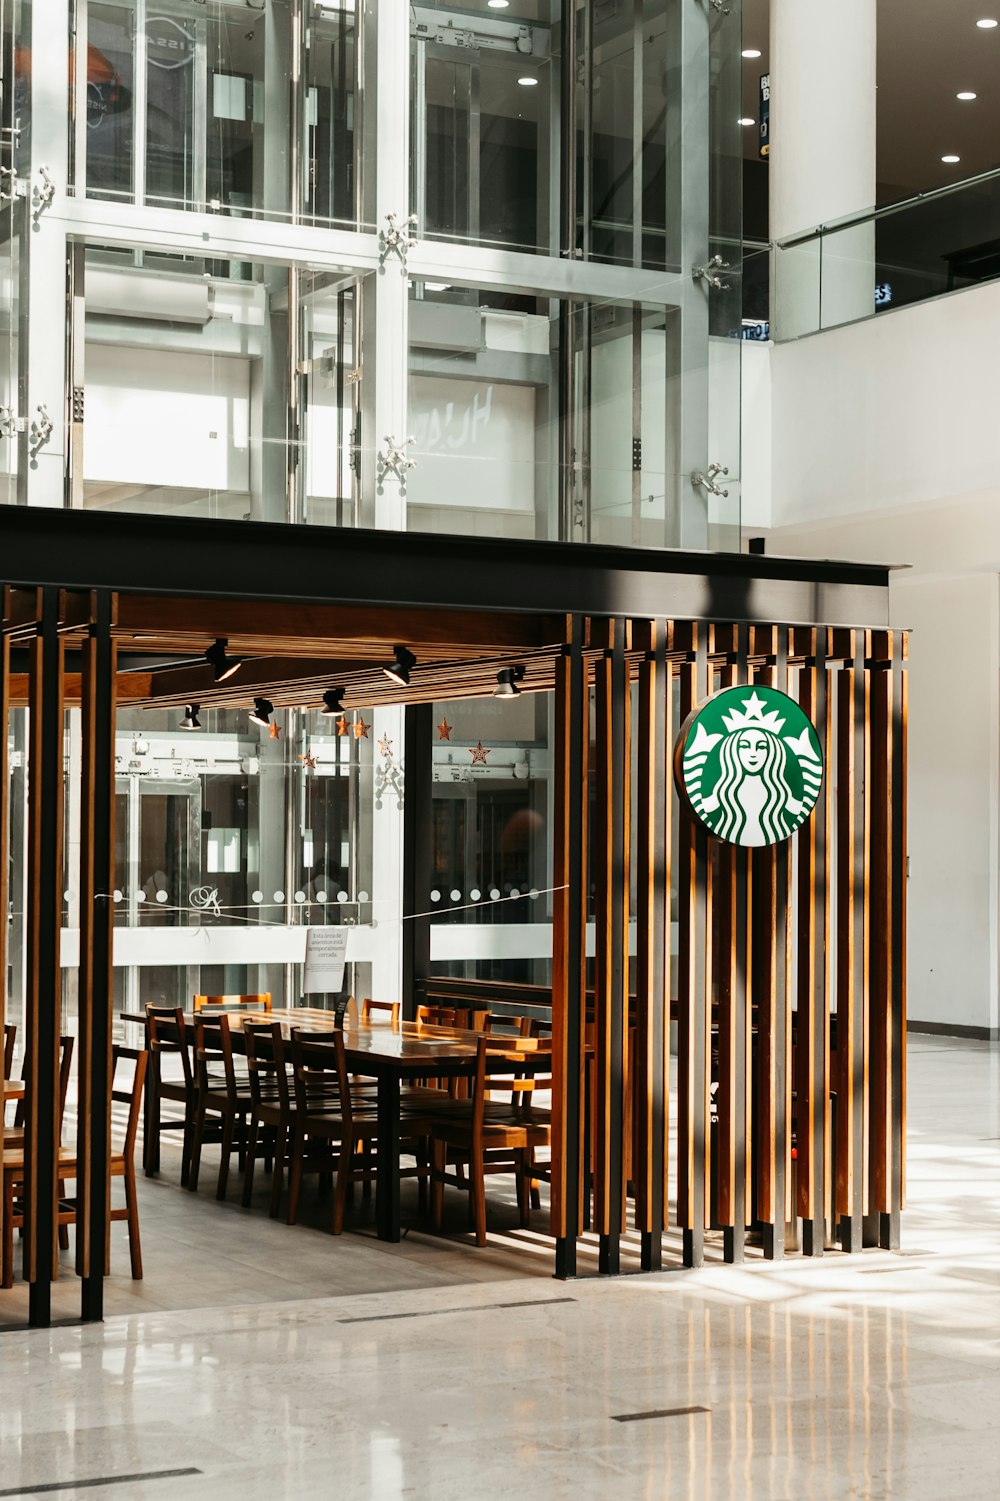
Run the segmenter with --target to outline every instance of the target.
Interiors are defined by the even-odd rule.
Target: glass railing
[[[998,169],[959,183],[828,224],[777,242],[774,248],[772,335],[780,342],[870,317],[1000,277],[1000,173]]]

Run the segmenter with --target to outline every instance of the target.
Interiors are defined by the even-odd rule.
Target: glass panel
[[[575,303],[439,287],[426,283],[414,287],[410,321],[410,429],[416,466],[407,480],[408,525],[417,530],[648,545],[677,545],[681,537],[679,453],[670,435],[676,428],[681,388],[670,372],[679,355],[679,319],[674,312],[639,305]],[[567,394],[560,380],[563,341],[569,341],[572,369],[567,445],[560,447],[559,403]]]
[[[411,193],[422,238],[493,244],[528,252],[550,250],[552,239],[551,185],[558,180],[558,66],[551,53],[551,31],[559,4],[514,2],[508,11],[471,10],[438,3],[411,8],[411,88],[412,114]]]
[[[18,447],[17,427],[20,410],[18,366],[19,356],[18,309],[19,295],[19,241],[16,236],[0,241],[0,503],[14,504],[17,499]],[[0,223],[5,222],[9,230],[13,216],[8,213]]]
[[[426,908],[436,914],[432,926],[432,968],[435,975],[541,983],[551,983],[552,916],[551,695],[523,694],[511,700],[481,699],[452,701],[434,706],[433,884],[426,894]]]
[[[75,186],[92,196],[225,214],[304,218],[311,222],[357,224],[355,105],[359,51],[355,43],[359,7],[351,0],[307,0],[301,25],[289,0],[265,0],[248,8],[242,0],[205,0],[197,7],[179,0],[119,0],[86,7],[86,48],[74,61],[76,103]]]
[[[85,406],[81,504],[85,506],[224,517],[354,524],[357,480],[356,286],[319,274],[240,263],[131,255],[94,248],[87,251],[85,273]]]

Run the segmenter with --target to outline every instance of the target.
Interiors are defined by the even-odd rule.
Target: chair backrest
[[[477,1030],[481,1030],[479,1019],[487,1015],[485,1011],[471,1012],[470,1008],[421,1004],[416,1008],[416,1020],[418,1025],[440,1026],[465,1030],[470,1029],[470,1024]]]
[[[195,1065],[198,1091],[218,1090],[218,1079],[210,1076],[210,1065],[222,1062],[226,1090],[232,1100],[236,1098],[236,1082],[229,1019],[227,1015],[223,1014],[208,1020],[195,1016]]]
[[[13,1062],[13,1056],[17,1029],[15,1024],[4,1024],[3,1076],[6,1080],[12,1077],[11,1073]]]
[[[552,1054],[551,1040],[526,1037],[492,1037],[485,1034],[479,1038],[476,1074],[473,1083],[473,1130],[482,1129],[486,1102],[496,1093],[510,1094],[515,1111],[528,1111],[534,1089],[551,1089]]]
[[[162,1008],[149,1004],[146,1008],[149,1051],[151,1055],[180,1055],[185,1087],[191,1093],[194,1088],[194,1073],[190,1052],[188,1030],[182,1008]]]
[[[291,1113],[291,1099],[286,1051],[280,1022],[248,1021],[243,1026],[246,1049],[251,1097],[256,1108],[261,1105],[263,1098],[262,1084],[276,1086],[280,1110],[285,1114]]]
[[[374,1019],[388,1019],[393,1030],[399,1028],[401,1013],[401,1003],[397,1001],[391,1002],[375,1001],[369,998],[365,998],[362,1003],[361,1018],[362,1023],[368,1023]]]
[[[133,1157],[149,1054],[144,1050],[138,1050],[115,1044],[112,1050],[112,1084],[111,1097],[112,1101],[129,1105],[123,1154],[127,1160]],[[127,1087],[116,1085],[121,1060],[131,1060],[134,1064],[133,1072]]]
[[[72,1035],[61,1035],[60,1040],[59,1099],[59,1112],[58,1116],[60,1135],[68,1090],[75,1040]],[[22,1097],[16,1104],[14,1123],[15,1127],[23,1127],[26,1119],[26,1097]],[[30,1074],[30,1053],[27,1046],[22,1056],[21,1076],[24,1081],[28,1081]]]
[[[350,1092],[343,1034],[342,1030],[312,1033],[295,1027],[291,1033],[291,1049],[297,1110],[304,1121],[308,1116],[310,1107],[337,1108],[346,1124],[350,1125],[352,1118]]]
[[[272,1008],[272,1000],[271,993],[259,993],[255,994],[197,995],[193,996],[193,1011],[198,1012],[206,1008],[221,1011],[257,1011],[270,1012]]]

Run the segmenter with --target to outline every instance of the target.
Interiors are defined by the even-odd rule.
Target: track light
[[[185,713],[180,725],[181,729],[192,731],[202,728],[198,718],[199,704],[189,704],[185,706]]]
[[[273,703],[265,698],[259,698],[254,699],[254,708],[248,713],[251,721],[263,727],[268,727],[270,722],[269,716],[273,713],[274,708]]]
[[[525,678],[525,667],[519,664],[515,666],[501,669],[497,674],[497,686],[493,692],[493,696],[502,699],[511,699],[520,695],[521,689],[516,685]]]
[[[416,657],[404,647],[396,646],[394,650],[395,660],[393,664],[384,666],[382,670],[390,680],[402,686],[409,686],[410,672],[416,664]]]
[[[329,689],[323,695],[323,708],[319,711],[321,715],[328,717],[338,716],[344,712],[343,701],[344,687]]]
[[[228,656],[228,640],[219,637],[205,653],[205,658],[212,668],[217,682],[221,682],[231,677],[239,668],[242,664],[242,659]]]

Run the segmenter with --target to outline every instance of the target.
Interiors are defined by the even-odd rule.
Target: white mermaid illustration
[[[755,690],[741,699],[739,690],[729,690],[712,700],[698,715],[693,734],[683,752],[682,771],[684,785],[695,812],[720,840],[747,847],[771,845],[787,839],[804,821],[816,802],[822,777],[822,763],[814,729],[794,701],[774,690]],[[789,716],[802,724],[800,734],[783,734]],[[720,722],[725,732],[714,733],[705,723]],[[781,708],[769,708],[769,701],[777,702]]]

